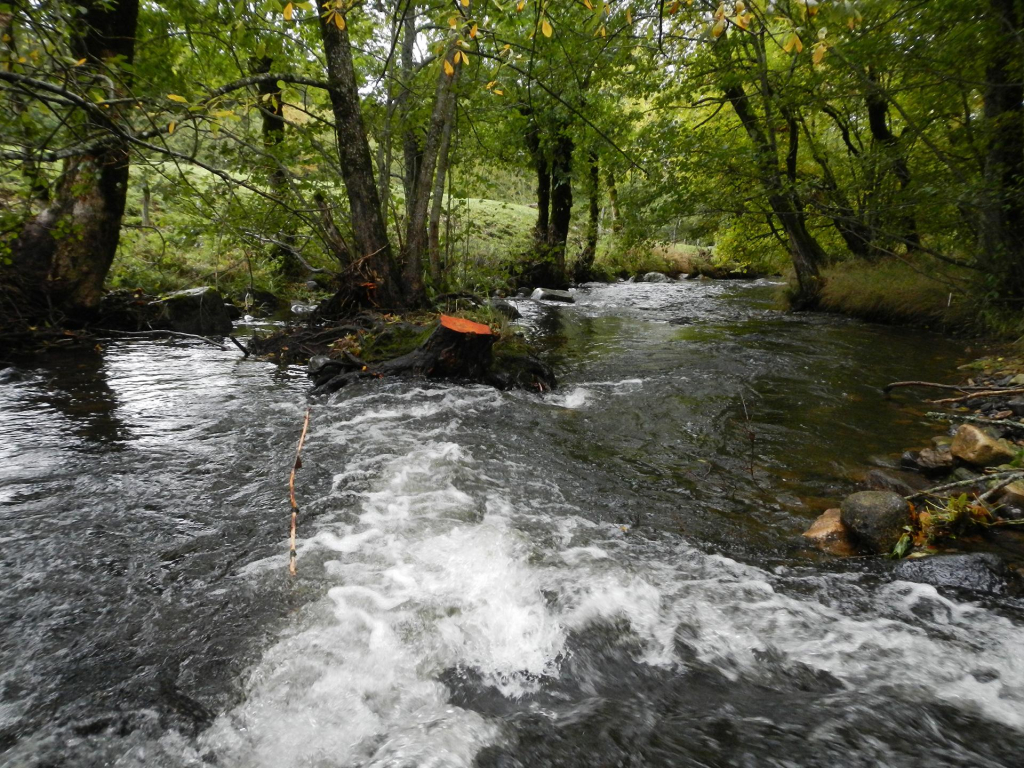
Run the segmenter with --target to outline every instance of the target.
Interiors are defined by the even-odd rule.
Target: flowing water
[[[887,564],[874,559],[836,561],[805,549],[799,534],[824,507],[854,488],[860,472],[934,433],[910,399],[884,399],[878,387],[895,378],[949,378],[964,349],[940,337],[813,315],[783,315],[773,310],[771,284],[688,282],[590,287],[566,308],[523,303],[523,326],[560,373],[561,388],[544,395],[408,381],[372,382],[313,402],[312,423],[296,485],[302,509],[297,578],[287,576],[288,476],[308,398],[305,376],[215,350],[157,342],[114,342],[102,351],[54,353],[0,371],[0,764],[14,766],[268,766],[1012,766],[1024,751],[1024,608],[1010,599],[976,600],[893,579]]]

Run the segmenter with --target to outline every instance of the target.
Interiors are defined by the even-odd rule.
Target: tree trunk
[[[724,92],[755,148],[762,181],[766,188],[772,211],[779,220],[786,234],[798,284],[798,293],[793,299],[793,306],[799,309],[813,307],[816,303],[820,288],[819,266],[825,259],[824,252],[806,226],[806,218],[801,201],[792,183],[785,184],[780,174],[777,155],[751,107],[747,96],[741,85],[727,87]],[[787,160],[787,172],[795,177],[795,154],[791,129],[789,156]]]
[[[411,217],[416,183],[419,176],[422,158],[422,149],[414,121],[411,114],[412,86],[414,75],[414,55],[416,36],[416,13],[410,0],[403,22],[403,32],[401,54],[402,65],[401,86],[402,90],[399,96],[398,105],[401,119],[404,166],[403,182],[405,194],[405,206],[407,222]]]
[[[548,248],[553,270],[551,287],[560,287],[566,285],[566,251],[573,200],[572,195],[572,155],[574,147],[572,139],[563,132],[556,139],[553,153],[551,197],[551,217],[548,233]]]
[[[288,193],[288,181],[286,173],[275,153],[276,148],[284,142],[286,125],[284,115],[282,89],[273,81],[262,81],[257,84],[257,91],[259,95],[258,106],[262,122],[261,129],[263,145],[270,157],[268,161],[269,165],[268,182],[278,200],[284,200]],[[277,258],[284,277],[295,280],[307,273],[295,251],[295,234],[287,222],[284,229],[276,234],[277,243],[273,247],[273,255]],[[252,74],[270,74],[273,63],[273,58],[265,57],[250,59],[249,66]],[[292,221],[289,216],[285,222]]]
[[[613,172],[610,169],[607,173],[607,183],[612,222],[612,233],[618,233],[622,231],[622,223],[620,210],[618,204],[616,179]]]
[[[600,214],[599,197],[600,190],[599,161],[596,152],[591,152],[589,156],[590,163],[588,181],[589,215],[584,247],[576,264],[575,273],[576,282],[585,282],[593,279],[593,265],[596,254],[599,235],[599,218]]]
[[[1017,298],[1024,296],[1024,104],[1024,89],[1019,35],[1023,26],[1015,0],[990,0],[991,24],[984,110],[984,115],[988,136],[988,147],[984,171],[985,190],[981,205],[980,246],[982,264],[999,279],[999,291],[1004,297]]]
[[[340,313],[350,304],[371,304],[379,307],[394,308],[402,305],[402,292],[392,261],[392,253],[377,192],[369,144],[361,113],[357,82],[353,66],[351,46],[346,30],[339,30],[332,20],[321,14],[319,24],[325,53],[341,170],[349,202],[355,252],[344,296],[340,292],[327,309],[328,313]]]
[[[532,123],[526,134],[526,142],[534,162],[535,171],[537,178],[537,204],[538,212],[534,232],[535,242],[545,251],[548,238],[551,186],[551,172],[549,163],[541,145],[539,125]]]
[[[104,149],[67,160],[52,205],[24,225],[12,246],[12,265],[24,299],[27,313],[49,307],[73,319],[86,318],[101,300],[104,281],[116,253],[125,206],[129,173],[129,148],[122,142],[110,142]],[[104,83],[110,83],[109,70],[120,71],[119,86],[108,86],[110,98],[124,93],[120,85],[128,78],[119,65],[133,63],[139,0],[81,0],[79,15],[69,23],[72,54],[86,63],[74,70],[78,82],[84,85],[102,71]],[[115,109],[97,110],[80,115],[88,130],[111,131],[119,117]]]
[[[457,108],[456,100],[452,98],[444,126],[433,188],[428,230],[428,244],[431,280],[435,289],[441,288],[442,280],[442,269],[440,243],[440,222],[445,196],[445,186],[449,164],[449,157],[451,141]]]
[[[899,205],[906,206],[906,213],[898,217],[899,236],[905,242],[908,254],[920,249],[920,238],[915,215],[909,205],[907,198],[911,177],[907,159],[901,147],[899,138],[892,133],[888,125],[888,103],[878,86],[872,86],[868,92],[866,99],[869,127],[874,141],[881,146],[900,188]],[[877,73],[869,66],[868,77],[872,84],[876,84],[878,80]]]
[[[453,63],[454,71],[452,75],[447,75],[443,63],[450,60],[456,49],[454,38],[448,46],[439,69],[433,109],[425,138],[416,182],[413,186],[405,247],[404,288],[407,302],[411,306],[420,305],[425,299],[423,284],[423,267],[427,243],[427,218],[433,186],[435,165],[441,148],[445,126],[448,121],[455,102],[454,86],[463,65]]]

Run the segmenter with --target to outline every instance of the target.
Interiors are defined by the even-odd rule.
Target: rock
[[[1007,386],[1020,387],[1024,387],[1024,374],[1017,374],[1010,379]]]
[[[305,282],[305,287],[309,290],[313,291],[315,290],[319,290],[320,286],[315,280],[309,280]]]
[[[1018,520],[1024,518],[1024,482],[1018,481],[1004,487],[998,494],[996,500],[998,505],[995,510],[997,516],[1010,520]]]
[[[668,276],[658,272],[650,272],[645,274],[640,278],[638,278],[638,282],[655,283],[668,283],[675,282]]]
[[[841,519],[841,513],[839,509],[829,509],[817,518],[806,532],[801,534],[813,543],[819,549],[838,556],[851,556],[857,552],[851,541],[849,532]]]
[[[518,289],[516,296],[521,297],[529,297],[531,294],[531,290],[526,287],[522,287]]]
[[[232,329],[232,322],[225,306],[225,299],[219,292],[210,287],[200,287],[171,293],[153,304],[158,313],[153,326],[180,332],[201,335],[228,335]]]
[[[917,490],[922,490],[927,483],[918,475],[909,472],[905,473],[888,472],[880,469],[873,469],[866,475],[865,482],[869,489],[894,492],[902,496],[913,495]]]
[[[931,438],[933,448],[938,449],[949,448],[952,443],[952,436],[948,435],[939,435]]]
[[[523,316],[516,307],[511,303],[499,298],[492,298],[488,303],[494,310],[509,319],[517,319]]]
[[[1017,452],[1011,444],[1004,440],[996,439],[982,429],[970,424],[964,424],[959,427],[953,441],[951,448],[952,455],[971,465],[980,466],[998,465],[1007,462],[1013,458]]]
[[[574,303],[575,299],[569,291],[553,289],[540,288],[536,288],[531,295],[531,298],[538,301],[543,300],[554,301],[566,303]]]
[[[296,303],[291,304],[290,309],[291,313],[295,315],[306,315],[311,314],[316,311],[318,305],[305,304],[296,302]]]
[[[1018,585],[1014,576],[999,557],[990,553],[938,555],[920,559],[901,561],[893,571],[897,579],[947,588],[963,589],[986,594],[1003,595],[1016,591]]]
[[[931,476],[939,476],[947,474],[952,470],[954,461],[948,446],[943,446],[943,449],[926,448],[919,451],[907,451],[901,456],[900,467],[908,469]]]
[[[904,532],[903,527],[912,524],[912,519],[909,504],[901,495],[888,491],[862,491],[847,497],[841,504],[841,520],[850,532],[855,543],[868,550],[879,553],[890,553]]]
[[[1015,417],[1024,417],[1024,397],[1014,397],[1007,401],[1006,406],[1012,412]]]
[[[230,301],[225,301],[225,310],[231,320],[240,320],[242,317],[242,312],[235,304]]]
[[[631,276],[624,281],[627,283],[633,283],[637,282],[636,278],[635,276]]]

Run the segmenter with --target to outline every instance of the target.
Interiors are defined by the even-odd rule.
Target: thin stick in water
[[[298,445],[296,456],[290,475],[289,483],[290,499],[292,511],[291,517],[290,538],[289,571],[292,576],[296,576],[296,534],[298,507],[295,495],[295,479],[296,471],[302,467],[301,454],[308,429],[311,409],[307,407],[302,431]]]

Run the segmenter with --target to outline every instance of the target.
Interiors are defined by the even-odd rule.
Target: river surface
[[[965,350],[941,337],[825,316],[777,313],[771,284],[695,282],[587,287],[571,307],[522,304],[524,327],[559,373],[561,388],[544,395],[409,381],[371,382],[310,402],[304,372],[241,359],[235,352],[159,341],[117,342],[98,350],[47,354],[0,370],[0,764],[5,766],[232,767],[423,766],[1019,766],[1024,754],[1024,608],[1009,599],[975,600],[892,579],[888,563],[873,559],[835,560],[807,549],[799,535],[819,512],[856,487],[862,472],[935,433],[912,398],[884,399],[878,387],[895,378],[950,379]],[[287,575],[288,477],[306,406],[312,402],[312,422],[296,484],[300,504],[298,577]]]

